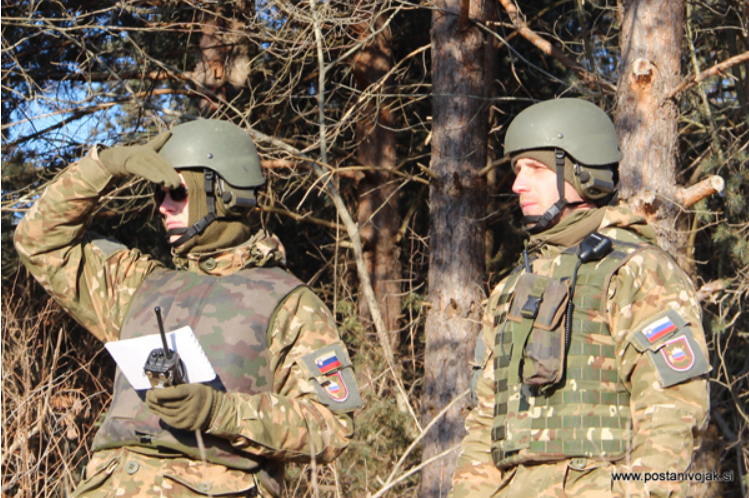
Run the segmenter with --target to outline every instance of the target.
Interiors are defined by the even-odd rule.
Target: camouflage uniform
[[[87,468],[87,478],[76,490],[76,496],[120,496],[124,497],[179,496],[280,496],[285,461],[328,463],[336,458],[348,444],[354,428],[350,412],[358,400],[356,385],[349,385],[350,401],[341,406],[326,398],[304,359],[322,348],[339,346],[343,352],[342,363],[349,363],[332,315],[322,301],[303,284],[291,291],[274,311],[268,325],[268,366],[273,388],[255,395],[238,392],[227,395],[239,403],[223,404],[207,433],[227,438],[235,451],[261,462],[259,469],[250,472],[215,463],[199,461],[167,448],[132,445],[102,449],[95,452]],[[24,264],[63,308],[100,340],[106,342],[118,339],[130,305],[146,279],[155,272],[169,273],[160,262],[111,240],[85,230],[86,224],[112,179],[93,151],[66,170],[32,207],[17,227],[14,242]],[[174,259],[178,269],[217,277],[236,274],[249,268],[273,267],[284,263],[283,248],[277,238],[260,231],[246,243],[232,249]],[[228,310],[243,313],[243,307],[227,306]]]
[[[477,344],[472,386],[477,404],[466,420],[467,434],[462,443],[458,467],[449,496],[453,498],[567,496],[686,496],[689,483],[676,481],[614,482],[612,472],[683,472],[689,469],[694,449],[699,445],[698,430],[706,424],[708,411],[707,349],[701,323],[701,311],[690,280],[668,255],[653,245],[655,231],[643,220],[622,207],[605,207],[589,211],[584,220],[567,218],[551,231],[531,237],[532,273],[543,276],[559,275],[567,250],[594,230],[616,241],[628,241],[630,245],[615,244],[614,249],[623,249],[622,262],[602,287],[600,305],[587,303],[575,293],[575,320],[590,309],[589,325],[600,325],[604,333],[584,333],[581,343],[572,341],[568,361],[576,348],[578,373],[568,363],[561,382],[545,393],[524,391],[510,368],[509,379],[498,379],[498,372],[514,359],[512,337],[502,332],[526,271],[521,267],[492,291],[484,317],[484,327]],[[679,365],[674,341],[687,348],[689,362]],[[652,332],[661,319],[676,325],[660,336]],[[515,365],[524,379],[531,355],[526,345],[523,365]],[[503,430],[522,426],[527,421],[529,430],[521,436]],[[509,395],[501,408],[497,393],[504,388]],[[558,396],[563,391],[562,403],[544,405],[544,401]],[[603,403],[604,396],[629,402]],[[621,436],[624,446],[618,451],[613,443]],[[619,419],[627,423],[619,430],[614,422]],[[586,406],[585,413],[574,413],[578,406]],[[606,260],[592,264],[593,273]],[[530,406],[518,409],[524,399]],[[579,372],[597,375],[589,378]],[[557,426],[549,424],[556,416]],[[580,404],[583,397],[589,405]]]

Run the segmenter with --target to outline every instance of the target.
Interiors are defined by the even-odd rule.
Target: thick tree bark
[[[431,170],[434,174],[430,184],[430,223],[429,312],[426,323],[425,375],[422,402],[423,425],[427,424],[452,400],[469,388],[469,365],[480,328],[481,304],[484,295],[481,284],[485,269],[485,211],[486,205],[485,178],[478,173],[486,166],[489,106],[486,99],[490,94],[493,60],[492,45],[471,20],[484,21],[494,18],[494,3],[489,1],[444,0],[436,2],[432,20],[432,99],[433,109]],[[464,419],[467,414],[468,398],[454,405],[425,437],[422,456],[423,462],[458,445],[464,435]],[[449,490],[451,477],[457,463],[457,450],[428,465],[421,471],[420,498],[445,496]]]
[[[621,60],[617,90],[616,126],[624,158],[620,164],[621,198],[638,213],[644,216],[656,226],[659,245],[681,259],[680,263],[685,264],[683,251],[686,246],[685,216],[680,216],[680,207],[674,202],[676,185],[677,132],[679,112],[677,103],[667,97],[680,82],[683,32],[685,8],[684,0],[620,0],[620,6],[623,10],[621,37]]]
[[[357,217],[363,248],[363,256],[387,331],[390,335],[393,351],[397,350],[399,343],[398,322],[401,306],[401,267],[399,259],[400,253],[396,239],[400,226],[400,219],[398,211],[397,185],[390,173],[396,166],[395,135],[393,129],[395,122],[386,100],[375,97],[369,101],[363,119],[357,123],[356,133],[359,144],[357,155],[360,164],[377,168],[372,171],[366,171],[358,183],[358,204]],[[392,65],[390,46],[390,31],[387,29],[380,33],[355,56],[352,67],[357,86],[363,91],[386,76]],[[372,26],[366,24],[358,27],[360,39],[365,39],[370,33],[370,29],[379,30],[384,20],[379,16]],[[371,322],[367,301],[362,297],[359,301],[362,323]]]
[[[624,157],[620,164],[621,197],[636,212],[646,217],[656,228],[659,245],[677,258],[680,265],[689,271],[692,266],[686,254],[689,225],[682,209],[692,205],[699,200],[723,189],[724,180],[714,175],[688,188],[678,187],[676,183],[678,112],[676,97],[679,92],[685,7],[685,0],[620,0],[624,15],[621,36],[621,62],[617,93],[616,126]],[[705,472],[717,467],[719,449],[713,428],[709,428],[702,436],[702,446],[694,456],[692,471]],[[693,483],[690,492],[695,496],[706,496],[711,483]],[[701,289],[702,296],[711,294],[710,289]]]

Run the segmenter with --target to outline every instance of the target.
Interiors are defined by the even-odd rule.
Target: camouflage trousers
[[[274,496],[262,484],[255,474],[227,468],[225,466],[201,462],[182,457],[169,458],[141,454],[125,448],[98,451],[93,456],[87,467],[87,478],[80,483],[73,494],[72,498],[103,498],[107,497],[130,498],[195,498],[213,496],[240,498],[259,497],[270,498]]]
[[[629,471],[627,466],[579,458],[550,463],[535,465],[519,465],[504,472],[501,486],[491,498],[556,498],[560,497],[575,498],[620,498],[686,496],[688,485],[682,482],[659,482],[652,486],[639,482],[615,481],[613,477],[614,473]]]

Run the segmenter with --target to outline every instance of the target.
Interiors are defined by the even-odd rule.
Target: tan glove
[[[193,431],[202,430],[209,428],[220,407],[225,394],[205,384],[181,384],[176,386],[159,389],[150,389],[146,395],[146,403],[151,410],[170,426],[175,428]]]
[[[105,167],[113,176],[118,177],[130,175],[135,175],[169,188],[177,188],[181,182],[178,174],[168,161],[158,155],[158,152],[171,136],[171,132],[164,132],[159,135],[144,145],[118,146],[102,150],[99,154],[99,159]]]

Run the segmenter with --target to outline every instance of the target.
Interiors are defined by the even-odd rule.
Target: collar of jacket
[[[656,244],[656,235],[655,228],[643,217],[634,213],[628,208],[624,206],[605,206],[600,208],[587,210],[577,210],[558,224],[550,229],[531,237],[527,247],[529,253],[535,252],[545,256],[553,256],[566,249],[576,245],[589,234],[596,231],[616,239],[618,230],[630,232],[639,237],[645,243]]]
[[[260,230],[244,243],[234,247],[206,253],[196,254],[191,253],[184,256],[179,256],[172,250],[173,263],[177,269],[216,276],[223,276],[232,274],[244,268],[272,266],[285,267],[286,261],[285,250],[280,240],[274,235],[264,230]]]
[[[596,209],[580,209],[574,211],[556,225],[549,229],[530,237],[528,251],[533,253],[537,251],[546,256],[576,245],[589,234],[597,230],[600,226],[605,214],[605,208]]]

